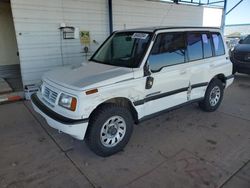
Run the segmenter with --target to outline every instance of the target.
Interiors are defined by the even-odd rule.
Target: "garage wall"
[[[26,85],[40,82],[40,79],[43,73],[56,67],[68,64],[79,64],[86,59],[85,55],[79,39],[61,40],[59,27],[62,22],[67,23],[65,25],[77,27],[81,30],[85,30],[90,31],[91,39],[96,41],[101,44],[109,34],[107,5],[106,0],[28,0],[11,0],[11,3],[20,57],[22,74],[24,85]],[[99,45],[92,42],[90,48],[90,52],[94,51]]]
[[[56,67],[69,64],[79,64],[87,59],[105,39],[109,34],[108,5],[108,0],[30,0],[11,0],[12,9],[20,57],[22,76],[24,85],[39,83],[43,73]],[[133,28],[147,26],[157,26],[162,25],[181,26],[185,25],[194,26],[202,26],[203,16],[203,7],[171,4],[167,3],[153,2],[141,0],[113,0],[113,8],[114,30],[118,30],[126,28]],[[86,58],[79,39],[67,40],[61,40],[59,28],[61,22],[65,23],[69,26],[77,27],[81,30],[85,30],[90,31],[91,40],[90,53]],[[93,40],[97,41],[94,44]]]
[[[113,12],[114,26],[114,30],[129,28],[151,26],[184,26],[182,25],[191,26],[203,26],[203,7],[183,5],[177,5],[172,3],[168,3],[138,0],[137,1],[129,0],[113,0]]]

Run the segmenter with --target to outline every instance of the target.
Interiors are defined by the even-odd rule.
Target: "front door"
[[[154,45],[148,59],[148,63],[151,74],[149,77],[151,77],[152,87],[145,90],[146,92],[144,110],[144,114],[145,116],[156,113],[175,106],[179,105],[188,101],[190,93],[191,86],[190,85],[190,68],[188,63],[186,63],[186,51],[185,34],[181,32],[176,33],[163,33],[158,35]]]

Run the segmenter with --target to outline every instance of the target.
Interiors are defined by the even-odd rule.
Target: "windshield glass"
[[[123,32],[121,33],[117,33],[113,34],[93,56],[90,60],[100,63],[117,66],[134,68],[138,67],[149,45],[151,35],[150,33],[132,32]]]
[[[250,35],[248,35],[242,42],[242,44],[250,44]]]

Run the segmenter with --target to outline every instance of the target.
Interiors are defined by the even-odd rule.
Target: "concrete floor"
[[[49,127],[44,120],[31,109],[29,102],[19,102],[0,106],[0,187],[37,187],[92,187],[105,188],[118,187],[145,188],[149,187],[190,188],[213,188],[217,187],[230,188],[250,188],[250,76],[242,75],[237,75],[234,83],[225,93],[224,100],[219,110],[213,113],[207,113],[200,110],[195,104],[170,112],[153,119],[146,121],[135,127],[131,140],[124,151],[108,158],[101,158],[92,153],[86,146],[84,142],[78,141],[64,134],[60,134]]]

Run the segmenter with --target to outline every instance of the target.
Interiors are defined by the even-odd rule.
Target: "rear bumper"
[[[75,138],[81,140],[83,140],[84,139],[88,124],[88,119],[84,119],[76,120],[65,117],[59,114],[58,114],[50,109],[45,105],[43,103],[37,96],[38,95],[34,94],[31,97],[31,99],[32,105],[35,111],[44,117],[49,125],[54,128],[60,131],[70,135]]]

